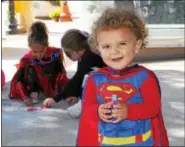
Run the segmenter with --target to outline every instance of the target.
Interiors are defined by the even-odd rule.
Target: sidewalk
[[[61,102],[53,106],[53,108],[40,111],[30,112],[26,111],[26,107],[21,103],[17,101],[12,101],[7,97],[8,89],[8,83],[6,83],[6,87],[2,91],[2,146],[61,146],[74,146],[78,129],[78,124],[79,120],[70,118],[66,110],[68,106],[65,102]],[[169,61],[153,63],[143,63],[141,64],[154,71],[159,79],[161,85],[162,97],[162,106],[164,119],[166,126],[169,138],[170,146],[184,146],[184,59],[179,61]],[[7,71],[10,70],[7,64]],[[8,60],[4,60],[4,62],[8,62]],[[39,104],[35,106],[39,108]]]

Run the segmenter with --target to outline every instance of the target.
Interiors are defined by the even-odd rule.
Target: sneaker
[[[30,96],[32,99],[32,103],[35,104],[39,103],[39,93],[37,92],[31,92]]]
[[[81,114],[81,110],[82,112],[81,107],[81,101],[80,99],[77,103],[69,107],[67,110],[69,114],[72,118],[79,118]]]

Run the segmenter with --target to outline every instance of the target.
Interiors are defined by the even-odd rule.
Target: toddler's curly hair
[[[128,27],[131,29],[138,40],[140,39],[142,40],[142,44],[141,48],[145,48],[147,43],[146,38],[148,35],[148,31],[143,21],[133,12],[124,10],[123,8],[107,8],[102,14],[97,21],[95,21],[92,27],[92,32],[88,40],[89,45],[92,51],[98,53],[97,47],[98,45],[97,39],[97,35],[100,31],[112,29],[118,29],[122,27]]]

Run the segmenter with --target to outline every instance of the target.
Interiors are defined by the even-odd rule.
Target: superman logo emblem
[[[118,100],[122,102],[125,102],[126,101],[138,92],[138,90],[132,85],[128,83],[120,83],[116,84],[112,83],[104,83],[100,85],[99,91],[99,95],[107,102],[111,101],[112,95],[115,94],[118,96]]]

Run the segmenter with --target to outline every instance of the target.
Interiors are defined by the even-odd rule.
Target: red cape
[[[127,119],[134,120],[151,118],[152,120],[151,126],[152,126],[154,142],[154,146],[169,146],[169,144],[167,134],[162,115],[161,108],[160,88],[158,82],[157,78],[153,72],[141,66],[136,66],[138,67],[130,68],[125,69],[127,70],[117,71],[124,74],[120,77],[127,77],[132,76],[141,71],[142,70],[146,70],[149,75],[149,77],[143,84],[141,88],[143,94],[142,95],[145,102],[146,103],[140,104],[128,104],[128,115]],[[90,76],[87,81],[87,82],[84,93],[82,108],[82,112],[80,120],[79,129],[77,139],[77,146],[99,146],[98,137],[98,122],[100,118],[99,119],[98,112],[98,107],[99,105],[96,98],[96,91],[97,89],[92,77],[93,76]],[[96,72],[100,73],[111,74],[112,74],[112,70],[108,68],[103,68]],[[151,97],[153,98],[151,103]]]

